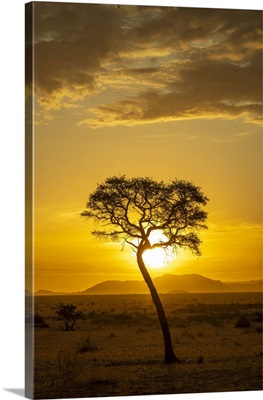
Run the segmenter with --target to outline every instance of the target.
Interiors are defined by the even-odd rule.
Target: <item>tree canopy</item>
[[[157,182],[148,177],[139,177],[128,179],[124,176],[108,177],[90,196],[85,209],[81,215],[88,218],[93,218],[100,223],[101,228],[91,233],[97,237],[130,244],[136,251],[140,247],[143,251],[160,247],[176,250],[180,248],[187,248],[197,255],[201,255],[200,248],[201,241],[198,235],[199,230],[206,228],[205,222],[207,214],[202,207],[206,205],[208,200],[199,187],[188,181],[175,179],[169,183]],[[163,234],[162,238],[155,243],[151,243],[150,234],[157,231]]]

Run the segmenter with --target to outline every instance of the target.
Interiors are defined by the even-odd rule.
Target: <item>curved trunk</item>
[[[144,279],[149,289],[154,303],[156,308],[163,335],[165,348],[165,363],[168,364],[175,363],[180,361],[175,355],[173,350],[170,332],[164,309],[163,307],[157,291],[147,270],[144,263],[142,256],[143,252],[139,250],[137,253],[137,262]]]

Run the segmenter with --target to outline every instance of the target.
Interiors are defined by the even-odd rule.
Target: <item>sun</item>
[[[145,263],[148,267],[156,269],[165,267],[166,264],[173,258],[174,258],[174,255],[169,254],[166,249],[160,248],[156,248],[152,250],[148,250],[143,253],[143,259]],[[155,231],[154,233],[153,231],[149,237],[149,240],[151,244],[157,243],[163,241],[163,242],[167,241],[167,240],[166,236],[159,232]]]
[[[166,262],[166,260],[165,260],[167,256],[164,250],[160,248],[157,248],[153,250],[148,250],[144,252],[143,257],[144,261],[146,265],[152,268],[162,268],[165,266]]]

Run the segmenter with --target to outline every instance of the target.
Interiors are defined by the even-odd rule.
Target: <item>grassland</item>
[[[40,296],[35,298],[35,312],[38,316],[39,323],[35,330],[35,357],[34,362],[35,398],[46,398],[94,397],[135,395],[262,390],[262,293],[196,294],[180,293],[160,296],[167,314],[176,355],[181,360],[180,364],[164,365],[163,341],[159,323],[150,296],[146,295],[70,296]],[[57,320],[56,310],[59,303],[74,304],[84,313],[85,318],[77,323],[74,331],[64,332],[58,327],[62,322]],[[31,314],[27,309],[26,320],[26,329],[30,329]]]

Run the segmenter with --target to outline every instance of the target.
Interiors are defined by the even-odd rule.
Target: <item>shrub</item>
[[[203,364],[204,362],[204,357],[201,355],[199,355],[197,359],[197,364]]]
[[[192,333],[187,330],[186,330],[181,334],[186,337],[194,340],[195,338],[195,337]]]
[[[115,320],[122,323],[128,323],[132,321],[133,319],[133,317],[129,314],[127,312],[123,312],[115,315]]]
[[[173,316],[170,320],[171,325],[177,328],[186,328],[188,325],[189,324],[185,321],[186,320],[177,316]],[[189,323],[189,318],[188,321]]]
[[[104,377],[99,375],[95,375],[89,378],[89,383],[92,385],[115,385],[117,382],[117,380],[113,378],[107,377],[108,376]]]
[[[253,321],[258,322],[262,322],[263,320],[262,316],[262,312],[255,312],[254,314],[253,312],[252,319]]]
[[[62,353],[64,354],[59,354],[57,360],[57,370],[59,374],[59,378],[64,382],[73,382],[77,376],[79,376],[83,370],[83,367],[79,361],[77,357],[70,353]]]
[[[65,304],[61,303],[58,307],[56,314],[58,315],[58,319],[63,321],[64,325],[64,327],[60,325],[60,328],[64,331],[73,331],[74,327],[78,320],[83,319],[84,319],[84,315],[83,312],[78,311],[76,306],[72,304]]]
[[[246,316],[239,316],[239,317],[236,322],[235,325],[236,328],[247,328],[251,326],[249,321]]]
[[[34,326],[40,328],[48,328],[49,326],[45,321],[43,317],[40,315],[36,313],[34,316]]]
[[[204,332],[202,331],[197,331],[195,335],[197,337],[205,337],[206,336]]]
[[[221,325],[222,323],[223,322],[219,320],[218,316],[213,315],[206,313],[200,313],[196,314],[192,314],[192,315],[187,317],[187,321],[191,324],[192,323],[197,323],[201,324],[206,323],[217,327]]]
[[[97,346],[92,343],[89,337],[86,337],[88,338],[82,340],[81,342],[77,344],[77,351],[80,353],[92,352],[97,350]]]

